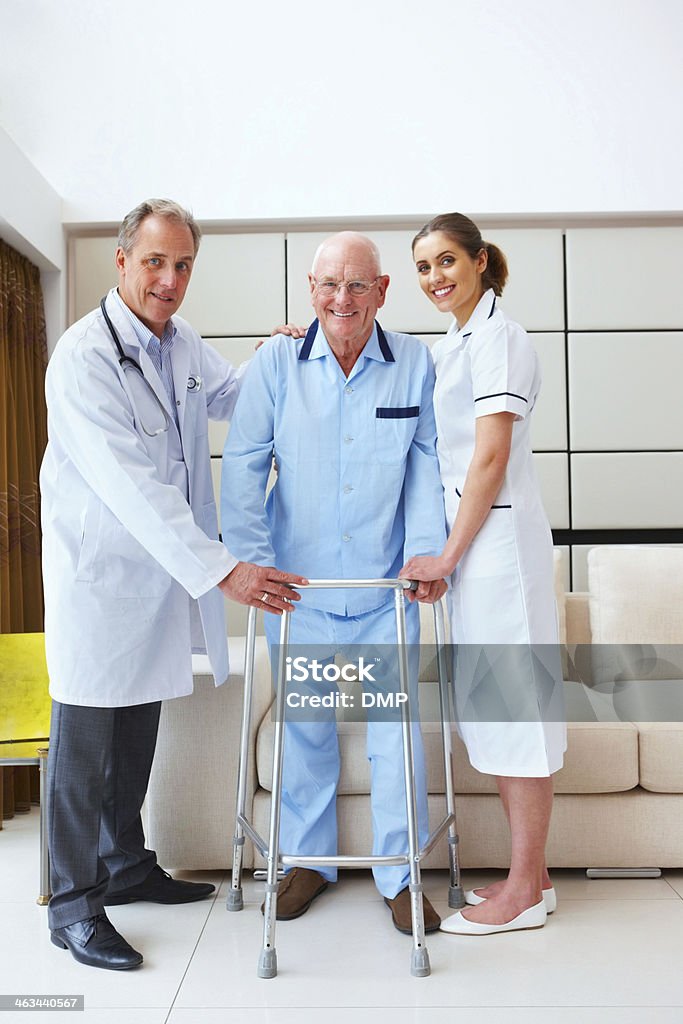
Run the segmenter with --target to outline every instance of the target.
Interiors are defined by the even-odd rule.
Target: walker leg
[[[238,834],[236,829],[236,833],[233,842],[233,862],[231,884],[227,897],[226,906],[226,910],[235,912],[243,910],[244,905],[243,896],[243,892],[241,884],[243,852],[244,846],[244,836]],[[240,833],[242,829],[238,826]]]
[[[440,601],[434,604],[435,636],[437,648],[438,681],[441,712],[442,738],[447,814],[450,821],[448,832],[449,879],[448,906],[453,909],[460,909],[466,905],[463,888],[461,884],[458,851],[459,838],[457,832],[456,814],[454,797],[453,764],[450,726],[451,712],[445,651],[445,631],[443,605]]]
[[[430,975],[431,971],[428,949],[424,947],[421,949],[413,949],[411,960],[411,975],[415,977],[425,977]]]
[[[277,973],[277,956],[275,948],[269,950],[263,949],[260,955],[257,971],[257,976],[266,979],[276,977]]]
[[[461,885],[456,886],[449,886],[449,905],[452,910],[462,910],[463,907],[467,905],[465,898],[465,891]]]
[[[245,840],[242,824],[245,812],[248,765],[249,737],[250,732],[255,642],[256,608],[251,607],[248,615],[245,651],[245,674],[237,786],[236,805],[236,822],[233,843],[233,863],[230,889],[227,896],[226,909],[235,912],[243,910],[242,871],[244,844]]]
[[[274,978],[277,974],[277,959],[275,941],[276,932],[280,820],[284,750],[284,724],[286,691],[285,668],[285,657],[289,639],[290,612],[283,612],[281,619],[280,644],[277,681],[275,728],[273,757],[273,776],[271,798],[269,840],[267,856],[267,879],[265,890],[263,945],[258,964],[257,975],[262,978]]]
[[[407,701],[401,705],[402,721],[404,773],[408,833],[411,909],[413,947],[411,959],[411,974],[416,977],[424,977],[430,974],[429,956],[426,945],[424,925],[423,890],[419,860],[419,848],[412,734],[412,721],[408,665],[406,645],[406,629],[404,599],[402,590],[395,592],[395,604],[397,628],[397,646],[399,661],[399,678],[401,693],[406,695]]]

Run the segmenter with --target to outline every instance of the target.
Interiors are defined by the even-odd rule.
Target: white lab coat
[[[41,469],[46,650],[52,697],[62,703],[101,707],[127,706],[185,695],[192,691],[191,651],[208,653],[217,686],[228,677],[228,662],[223,596],[216,586],[236,565],[236,560],[218,540],[207,433],[209,417],[222,420],[230,418],[239,392],[238,374],[179,317],[173,317],[177,332],[171,354],[180,438],[166,390],[123,310],[109,293],[106,307],[126,353],[136,360],[171,418],[169,430],[151,438],[140,425],[143,401],[155,399],[122,371],[117,351],[99,308],[73,325],[60,340],[49,363],[46,378],[49,441]],[[201,377],[201,388],[188,391],[188,377]]]
[[[456,663],[455,682],[461,732],[473,766],[484,773],[535,777],[548,775],[560,768],[566,741],[561,692],[562,682],[553,580],[552,536],[543,505],[533,462],[530,437],[530,418],[541,384],[538,358],[525,331],[502,313],[490,289],[482,297],[463,330],[456,325],[433,348],[437,377],[434,396],[439,458],[449,531],[453,526],[475,444],[475,425],[478,416],[507,411],[515,413],[510,455],[503,484],[484,523],[455,570],[449,601],[453,642],[462,646]],[[511,717],[509,721],[492,721],[498,708]]]

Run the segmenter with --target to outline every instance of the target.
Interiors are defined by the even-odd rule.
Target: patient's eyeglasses
[[[324,279],[319,281],[314,278],[315,289],[321,296],[335,296],[344,286],[352,297],[358,297],[366,295],[372,289],[379,279],[379,275],[374,280],[369,282],[358,280],[340,282],[328,279]]]

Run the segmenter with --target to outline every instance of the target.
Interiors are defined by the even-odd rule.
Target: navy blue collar
[[[487,319],[489,319],[492,317],[496,307],[496,297],[494,293],[493,301]],[[462,335],[462,339],[464,340],[470,337],[472,333],[472,330]]]
[[[319,326],[319,322],[317,318],[310,325],[298,356],[299,361],[306,361],[309,359]],[[375,325],[377,333],[377,342],[382,356],[385,362],[390,363],[395,362],[395,358],[383,330],[376,320]]]

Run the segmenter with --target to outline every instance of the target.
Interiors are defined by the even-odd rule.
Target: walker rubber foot
[[[412,953],[411,964],[411,975],[415,977],[425,977],[430,975],[431,971],[428,951],[425,947],[421,949],[414,949]]]
[[[466,902],[464,892],[462,886],[449,886],[448,899],[448,906],[452,909],[458,910],[466,906]]]
[[[277,956],[275,948],[268,950],[262,950],[259,960],[257,972],[257,977],[266,979],[272,978],[277,975]]]
[[[230,889],[227,896],[226,907],[227,911],[239,911],[243,910],[244,905],[242,889]]]

